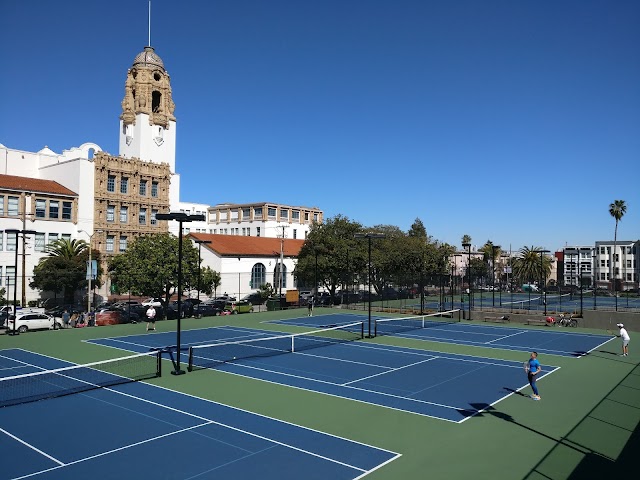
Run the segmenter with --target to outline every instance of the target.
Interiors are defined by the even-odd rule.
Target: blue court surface
[[[528,352],[535,351],[541,354],[577,357],[583,356],[616,337],[572,332],[566,329],[541,327],[544,329],[527,329],[523,328],[459,322],[429,325],[425,328],[392,334],[399,337],[490,348],[495,348]],[[272,322],[280,324],[304,326],[317,328],[322,325],[347,323],[357,321],[364,321],[366,329],[367,316],[347,314],[333,314],[297,318]],[[372,323],[375,318],[388,319],[389,317],[372,317]],[[447,320],[438,318],[435,320]]]
[[[148,384],[138,382],[45,400],[0,408],[0,479],[40,478],[73,479],[86,478],[160,478],[183,479],[206,478],[233,479],[354,479],[362,477],[400,456],[394,453]],[[0,350],[0,376],[4,377],[68,366],[66,362],[18,349]]]
[[[362,340],[335,344],[312,349],[281,354],[277,349],[272,356],[240,358],[218,363],[213,367],[220,371],[352,400],[455,422],[461,422],[528,385],[523,366],[529,355],[523,355],[522,362],[518,362],[389,346]],[[185,331],[183,335],[184,346],[226,342],[250,338],[256,339],[274,336],[275,332],[227,326]],[[176,334],[160,333],[93,340],[92,343],[140,352],[172,343]],[[216,348],[220,351],[227,347],[204,348],[195,360],[205,364],[216,358]],[[543,368],[541,379],[558,368],[547,365],[542,357]],[[266,347],[257,342],[255,355],[263,355]],[[186,363],[187,355],[183,352],[182,361]],[[198,370],[188,375],[199,375]]]

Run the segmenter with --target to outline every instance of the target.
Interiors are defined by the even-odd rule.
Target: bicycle
[[[568,318],[562,313],[561,313],[557,322],[556,321],[556,325],[560,326],[571,327],[577,327],[577,319],[573,317],[573,314],[569,314]]]

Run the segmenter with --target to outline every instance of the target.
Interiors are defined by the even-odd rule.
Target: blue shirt
[[[529,369],[530,373],[533,373],[537,371],[540,366],[540,364],[538,360],[536,359],[531,359],[533,358],[529,359]]]

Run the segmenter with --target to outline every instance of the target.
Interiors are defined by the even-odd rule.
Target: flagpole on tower
[[[151,0],[149,0],[148,11],[148,46],[151,46],[151,40],[150,42],[151,32]]]

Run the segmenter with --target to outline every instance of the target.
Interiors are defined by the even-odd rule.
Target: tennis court
[[[435,314],[430,315],[392,319],[388,317],[372,316],[372,333],[377,330],[377,335],[392,335],[405,338],[433,341],[488,348],[512,350],[528,352],[535,351],[546,354],[575,357],[583,356],[613,339],[613,336],[571,332],[565,330],[551,329],[544,330],[518,327],[478,324],[457,321],[455,314],[445,317]],[[312,327],[330,324],[338,324],[352,322],[357,319],[367,322],[367,317],[363,315],[341,314],[331,314],[281,320],[274,323]]]
[[[191,359],[183,349],[182,364],[192,364],[194,370],[210,368],[241,376],[393,409],[460,423],[527,385],[521,362],[452,354],[377,344],[357,339],[352,327],[345,332],[340,329],[314,335],[302,334],[276,336],[275,332],[232,326],[190,330],[185,341],[191,343]],[[173,341],[172,334],[158,334],[96,340],[97,344],[138,351],[145,351]],[[540,378],[554,372],[557,367],[547,365]]]
[[[4,407],[0,409],[0,450],[2,457],[1,478],[253,478],[272,479],[316,478],[357,479],[398,458],[398,454],[166,389],[148,383],[113,381],[111,387],[90,388],[90,377],[105,385],[104,373],[93,368],[68,369],[70,363],[19,349],[0,350],[0,391]],[[14,380],[14,375],[43,372],[38,381]],[[45,397],[42,390],[56,390],[58,395],[45,401],[27,401]],[[67,389],[73,390],[73,384],[80,386],[74,395],[64,395]],[[149,376],[155,375],[151,361]]]

